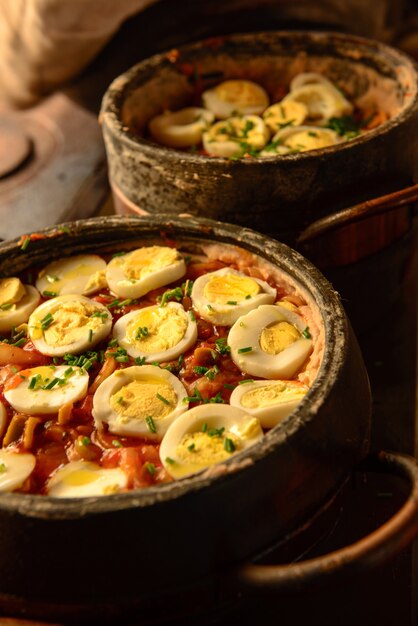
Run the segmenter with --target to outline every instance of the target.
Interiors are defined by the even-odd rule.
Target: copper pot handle
[[[411,484],[411,494],[397,513],[375,531],[356,542],[343,548],[318,557],[290,564],[272,565],[246,564],[242,566],[232,574],[234,582],[243,587],[275,592],[312,589],[314,585],[325,583],[329,578],[333,580],[366,571],[383,564],[399,553],[411,543],[418,534],[418,462],[413,458],[405,455],[382,452],[375,457],[368,457],[365,466],[358,468],[393,474],[408,479]]]
[[[418,183],[392,193],[374,198],[341,210],[314,221],[303,230],[299,235],[296,244],[304,244],[317,238],[340,227],[372,217],[403,206],[408,205],[418,200]]]

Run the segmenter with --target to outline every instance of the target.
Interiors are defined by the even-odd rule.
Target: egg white
[[[79,294],[67,294],[47,300],[34,310],[28,321],[28,329],[29,335],[36,349],[43,354],[50,356],[62,356],[66,353],[77,354],[92,348],[110,333],[112,325],[112,316],[109,310],[102,304]],[[52,319],[50,324],[47,319]]]
[[[129,367],[116,371],[99,386],[94,396],[93,403],[93,416],[97,427],[102,428],[104,423],[108,424],[109,430],[115,434],[160,440],[171,423],[188,408],[187,393],[181,381],[167,370],[151,365]],[[120,397],[126,397],[133,382],[136,386],[134,390],[135,397],[131,392],[129,400],[120,403],[116,400]],[[168,403],[164,393],[168,390],[172,396],[172,400]],[[153,431],[147,418],[151,418],[156,432]],[[159,389],[165,391],[160,394]]]
[[[150,246],[140,248],[120,256],[114,257],[108,264],[106,270],[106,277],[110,290],[118,296],[125,298],[138,298],[155,289],[180,279],[186,272],[186,264],[180,253],[173,248],[161,246]]]
[[[0,332],[8,332],[17,326],[28,321],[30,315],[38,305],[40,300],[40,295],[37,289],[30,285],[24,285],[25,292],[22,298],[17,302],[10,305],[8,303],[5,308],[0,308]]]
[[[121,492],[127,487],[127,475],[119,468],[102,468],[94,463],[80,460],[70,462],[57,470],[47,483],[47,491],[49,496],[63,498],[82,497],[101,496]]]
[[[250,414],[256,416],[260,421],[263,428],[272,428],[294,411],[309,389],[299,381],[285,380],[263,380],[240,384],[233,391],[230,398],[230,404],[245,411]]]
[[[78,401],[86,396],[89,380],[88,374],[84,369],[75,366],[59,365],[61,366],[42,366],[20,371],[15,377],[20,378],[20,383],[13,388],[7,389],[7,384],[4,393],[5,398],[16,411],[26,414],[56,414],[64,404]],[[48,389],[43,388],[50,384],[54,379],[58,379],[55,385]],[[36,379],[36,384],[32,383]]]
[[[142,356],[147,364],[156,361],[169,361],[177,358],[193,345],[197,339],[197,325],[194,316],[184,310],[183,306],[178,303],[170,302],[165,306],[154,305],[133,311],[121,317],[115,324],[113,328],[113,336],[129,355],[135,358]]]
[[[252,445],[262,438],[263,434],[259,420],[238,408],[221,404],[204,404],[191,409],[182,415],[169,427],[160,445],[160,458],[167,472],[174,478],[180,478],[193,474],[214,464],[225,462],[233,455]],[[228,451],[225,447],[225,438],[233,441],[235,450]],[[213,429],[224,429],[223,434],[213,435]]]
[[[153,118],[149,124],[149,129],[152,136],[157,142],[165,146],[175,148],[185,148],[197,145],[201,142],[202,134],[214,120],[214,114],[209,110],[199,107],[188,107],[174,112],[167,111]]]
[[[263,330],[278,322],[287,322],[301,333],[304,331],[306,325],[299,315],[279,305],[262,305],[238,319],[229,331],[227,342],[231,349],[230,353],[233,361],[242,371],[252,375],[268,379],[290,379],[296,374],[307,358],[312,348],[312,340],[301,337],[276,354],[270,354],[261,348],[260,341]]]
[[[270,137],[270,133],[262,118],[255,115],[245,115],[241,117],[234,116],[214,124],[203,134],[202,140],[204,149],[209,155],[214,156],[227,158],[236,157],[240,157],[249,151],[262,149],[267,143]]]
[[[89,295],[107,286],[105,275],[106,261],[97,255],[89,254],[59,259],[48,264],[38,275],[36,282],[36,287],[41,293],[48,292],[57,295],[72,294]]]
[[[270,286],[267,282],[257,278],[250,277],[243,273],[230,268],[222,268],[222,269],[202,275],[195,280],[192,289],[191,296],[193,305],[199,313],[202,318],[215,324],[228,326],[233,324],[238,318],[261,304],[266,304],[274,302],[276,295],[276,290]],[[248,298],[248,293],[241,293],[225,290],[225,286],[228,276],[231,276],[233,281],[235,277],[250,281],[258,286],[259,292]],[[226,293],[218,293],[220,302],[215,302],[214,299],[208,298],[208,291],[210,284],[213,280],[219,283],[220,288]],[[234,304],[227,304],[231,302]]]
[[[202,100],[205,108],[213,112],[216,118],[221,119],[225,119],[233,115],[243,115],[260,114],[269,106],[269,98],[267,92],[258,84],[248,80],[233,79],[225,81],[214,87],[202,93]]]
[[[0,492],[9,492],[21,487],[24,482],[30,475],[35,467],[36,459],[34,455],[30,453],[19,453],[5,449],[0,449]]]

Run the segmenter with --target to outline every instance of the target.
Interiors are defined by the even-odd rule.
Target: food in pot
[[[288,93],[279,101],[270,102],[270,97],[261,85],[249,80],[239,79],[226,80],[202,92],[199,107],[188,107],[175,111],[165,111],[151,119],[148,128],[151,138],[167,147],[197,150],[206,155],[233,159],[245,157],[265,158],[319,149],[338,144],[357,136],[366,129],[370,121],[369,116],[355,107],[335,84],[322,74],[311,72],[305,72],[297,75],[291,80]]]
[[[236,246],[212,244],[166,245],[146,245],[107,257],[83,255],[59,259],[40,269],[0,280],[0,295],[7,306],[2,308],[3,332],[0,342],[0,490],[64,497],[99,496],[156,485],[204,471],[232,471],[223,464],[256,442],[295,410],[315,379],[321,360],[323,341],[321,316],[307,295],[287,275],[264,260]],[[15,306],[29,293],[36,294],[31,307],[15,322]]]

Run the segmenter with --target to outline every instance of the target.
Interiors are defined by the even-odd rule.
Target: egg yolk
[[[246,106],[265,105],[265,94],[258,86],[248,81],[238,80],[233,80],[229,81],[226,81],[217,86],[214,90],[219,99],[232,104],[237,104],[241,108]]]
[[[17,303],[25,296],[26,290],[20,279],[15,277],[6,278],[0,279],[0,306],[5,306],[12,305]]]
[[[263,329],[260,338],[260,347],[266,354],[274,355],[279,353],[296,341],[301,337],[299,331],[291,324],[285,321],[280,321],[272,324]]]
[[[316,131],[302,131],[290,135],[285,141],[286,146],[292,149],[301,150],[309,150],[323,148],[334,144],[332,137],[330,135]]]
[[[268,385],[247,391],[241,398],[240,402],[243,408],[253,409],[275,405],[281,402],[285,402],[298,397],[302,398],[307,393],[305,388],[296,389],[294,385],[290,386],[284,381],[280,381],[275,384]]]
[[[176,457],[184,463],[188,465],[193,465],[198,464],[207,465],[224,461],[231,456],[231,452],[240,449],[240,444],[239,440],[235,435],[228,431],[223,431],[222,434],[211,434],[211,428],[205,432],[195,432],[185,434],[176,448]],[[225,439],[232,441],[232,449],[225,446]]]
[[[178,398],[173,388],[159,379],[135,380],[122,387],[110,397],[110,404],[112,408],[119,416],[121,423],[128,423],[131,419],[145,421],[150,416],[155,420],[163,419],[172,412],[177,403]]]
[[[183,338],[186,332],[188,325],[187,317],[182,311],[173,308],[154,306],[156,307],[149,307],[145,310],[139,311],[137,316],[127,324],[126,337],[128,342],[137,346],[142,352],[150,354],[170,349],[178,344]]]
[[[165,267],[173,264],[179,260],[179,255],[176,249],[166,247],[152,246],[138,249],[124,256],[120,257],[119,263],[127,279],[132,280],[139,280]]]
[[[69,301],[60,303],[60,307],[51,312],[52,318],[52,322],[47,329],[43,330],[39,321],[37,327],[33,332],[34,339],[37,339],[43,336],[46,343],[52,346],[60,346],[70,344],[76,342],[85,335],[87,329],[91,329],[93,332],[97,330],[104,324],[101,316],[95,316],[97,309],[94,304],[84,303],[77,301]]]
[[[204,297],[210,302],[216,304],[230,304],[253,297],[259,293],[261,289],[258,283],[249,277],[245,277],[232,274],[228,274],[223,276],[214,276],[210,277],[204,288]]]

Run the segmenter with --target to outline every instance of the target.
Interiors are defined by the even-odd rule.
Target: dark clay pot
[[[247,229],[242,229],[237,237],[236,227],[207,220],[171,218],[167,215],[148,217],[110,217],[69,223],[65,233],[59,226],[43,231],[45,238],[33,240],[24,252],[15,240],[0,245],[0,275],[13,275],[32,266],[38,267],[54,258],[89,251],[100,253],[115,251],[167,238],[199,246],[201,242],[221,242],[238,245],[279,267],[304,290],[322,317],[325,334],[324,357],[317,377],[306,397],[291,416],[269,432],[258,444],[227,462],[228,472],[208,477],[198,475],[158,487],[98,498],[63,499],[17,494],[2,494],[0,498],[0,606],[9,611],[26,611],[37,616],[105,616],[179,592],[258,554],[305,523],[334,496],[353,468],[367,453],[370,422],[370,394],[367,375],[358,346],[338,296],[324,277],[307,260],[285,245]]]
[[[185,46],[165,54],[159,54],[138,64],[114,80],[104,97],[100,116],[108,158],[110,179],[118,212],[135,213],[166,211],[176,215],[183,213],[214,218],[257,229],[294,245],[298,234],[309,224],[319,218],[363,199],[397,189],[414,181],[418,173],[418,104],[416,67],[406,55],[381,43],[343,34],[293,31],[225,36]],[[269,159],[246,158],[236,161],[190,154],[156,145],[142,136],[149,120],[165,109],[183,107],[198,92],[225,79],[245,77],[263,85],[273,98],[277,85],[286,87],[293,76],[304,71],[323,72],[346,92],[350,100],[365,109],[371,103],[391,116],[388,122],[348,142],[324,149]],[[363,221],[350,240],[350,250],[360,249],[354,260],[383,247],[409,228],[408,217],[403,213],[397,218],[396,232],[383,214],[369,224]],[[387,231],[383,242],[381,234]],[[347,254],[341,262],[347,263]]]

